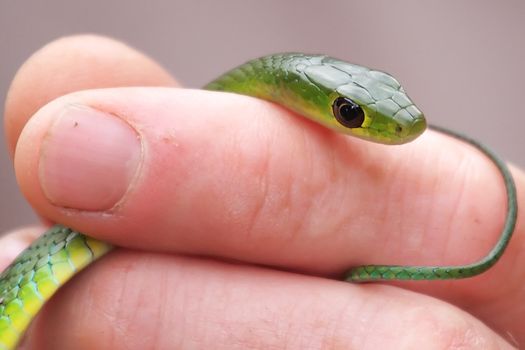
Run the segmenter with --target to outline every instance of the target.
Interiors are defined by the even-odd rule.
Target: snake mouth
[[[353,132],[354,136],[360,137],[370,141],[384,144],[399,145],[407,143],[412,141],[422,134],[427,129],[427,122],[422,114],[416,118],[411,118],[411,120],[394,121],[390,120],[390,125],[371,125],[366,128],[358,129]]]

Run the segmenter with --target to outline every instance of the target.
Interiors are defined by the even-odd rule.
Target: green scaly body
[[[388,74],[320,55],[308,55],[297,53],[271,55],[250,61],[229,72],[207,85],[206,89],[244,94],[276,102],[333,130],[375,142],[390,144],[399,144],[411,141],[422,133],[426,127],[424,116],[408,97],[398,82]],[[60,225],[55,225],[16,258],[14,262],[0,275],[0,350],[14,350],[27,327],[47,300],[68,280],[85,267],[111,250],[111,246]],[[506,188],[508,209],[505,224],[499,240],[491,252],[479,262],[463,266],[408,266],[370,265],[351,268],[346,276],[346,280],[356,282],[380,280],[417,280],[454,279],[474,276],[485,271],[495,264],[504,252],[513,232],[517,215],[516,191],[512,177],[504,162],[482,144],[462,135],[442,128],[432,127],[439,131],[460,139],[476,147],[490,158],[500,171]],[[356,118],[349,121],[334,114],[355,116],[337,107],[335,101],[343,99],[362,111],[362,122],[357,126],[348,127]]]
[[[16,258],[14,262],[0,275],[0,350],[10,350],[15,349],[18,342],[32,320],[47,300],[65,283],[78,272],[111,249],[110,245],[79,233],[60,225],[55,225],[34,242]]]

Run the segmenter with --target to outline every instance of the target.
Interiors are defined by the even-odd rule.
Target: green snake
[[[323,55],[309,55],[297,53],[271,55],[252,60],[230,71],[208,84],[204,89],[244,94],[271,101],[286,107],[332,130],[382,144],[402,144],[415,139],[427,128],[423,113],[414,105],[396,79],[383,72],[348,63]],[[30,323],[47,300],[75,274],[112,249],[111,245],[61,225],[55,225],[18,256],[14,261],[0,276],[0,350],[14,350]],[[513,179],[506,165],[491,151],[481,144],[465,136],[442,128],[431,127],[468,143],[485,154],[498,168],[505,184],[507,199],[507,214],[501,235],[495,246],[486,257],[473,264],[461,266],[414,266],[368,265],[351,268],[344,279],[354,282],[385,280],[425,280],[466,278],[482,273],[495,264],[503,253],[513,233],[517,214],[516,190]]]

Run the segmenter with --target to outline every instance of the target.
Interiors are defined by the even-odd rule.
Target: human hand
[[[400,348],[501,347],[525,343],[524,283],[523,226],[521,219],[507,252],[495,267],[479,277],[458,281],[399,283],[400,287],[377,284],[355,285],[333,280],[349,267],[365,263],[433,264],[467,263],[484,255],[496,241],[505,215],[503,183],[488,159],[465,144],[430,131],[411,144],[399,147],[381,146],[336,134],[269,103],[244,96],[175,88],[176,82],[154,62],[129,48],[110,40],[84,36],[57,40],[28,60],[14,79],[6,104],[6,129],[21,189],[41,216],[126,248],[117,250],[95,264],[62,289],[37,318],[24,345],[33,349],[226,348]],[[523,201],[523,172],[514,169],[520,205]],[[14,234],[5,239],[17,242],[20,235]],[[99,89],[138,85],[151,87]],[[72,91],[96,89],[65,95]]]

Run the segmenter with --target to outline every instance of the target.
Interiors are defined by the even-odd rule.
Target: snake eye
[[[361,126],[364,120],[364,112],[361,107],[350,99],[346,97],[339,97],[334,100],[332,107],[334,115],[339,122],[344,126],[350,128],[357,128]]]

